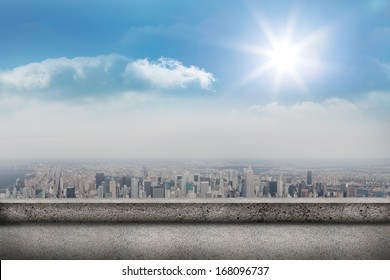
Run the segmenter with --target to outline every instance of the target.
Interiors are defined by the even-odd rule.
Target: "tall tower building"
[[[307,185],[310,186],[308,185],[312,186],[313,181],[312,180],[312,171],[307,171]]]
[[[165,196],[165,190],[163,186],[156,186],[152,188],[152,197],[155,198],[164,198]]]
[[[270,181],[269,184],[269,193],[271,197],[276,197],[277,195],[278,188],[278,184],[277,181]]]
[[[67,186],[66,193],[66,197],[69,198],[74,198],[76,197],[75,192],[75,187],[73,187],[69,186],[68,188]]]
[[[202,198],[206,198],[207,194],[207,193],[209,190],[209,182],[207,181],[201,181],[200,184],[200,195]]]
[[[105,181],[105,178],[104,173],[96,173],[96,177],[95,175],[96,181],[96,189],[101,185],[103,184],[101,183]]]
[[[98,198],[104,198],[104,190],[102,185],[100,185],[97,189],[97,194]]]
[[[137,178],[133,177],[131,180],[131,198],[138,198],[139,196],[139,182]]]
[[[187,182],[190,182],[189,173],[186,167],[186,170],[183,175],[182,177],[181,186],[181,190],[184,196],[187,194],[186,185]]]
[[[151,181],[147,180],[144,180],[143,184],[145,193],[146,198],[147,197],[151,197],[152,195],[152,185]]]
[[[110,180],[109,185],[110,191],[112,195],[112,198],[117,198],[117,191],[116,182],[114,180]]]
[[[57,190],[57,194],[56,194],[59,199],[62,195],[64,187],[64,183],[62,175],[62,171],[60,174],[59,183],[59,185]]]
[[[281,174],[277,185],[277,196],[279,197],[283,197],[283,192],[284,188],[283,187],[283,179]]]
[[[253,198],[255,194],[254,181],[254,173],[252,169],[250,164],[249,163],[248,167],[245,172],[245,192],[244,196],[249,198]]]

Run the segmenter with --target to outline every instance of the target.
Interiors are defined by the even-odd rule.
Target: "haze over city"
[[[120,1],[28,1],[2,0],[0,6],[0,158],[9,160],[34,159],[158,158],[163,159],[341,159],[390,158],[390,5],[388,1]]]

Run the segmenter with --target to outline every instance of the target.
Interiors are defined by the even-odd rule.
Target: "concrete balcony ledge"
[[[107,200],[90,199],[86,200],[78,199],[65,199],[61,200],[35,199],[24,200],[20,199],[10,200],[0,200],[0,224],[36,223],[161,223],[288,223],[390,223],[390,198],[351,199],[347,198],[327,199],[303,199],[271,198],[269,199],[214,199],[206,200],[196,199],[192,200],[186,199],[129,199],[125,200],[121,199]]]
[[[0,200],[0,259],[245,259],[390,259],[390,199],[285,199],[173,200],[169,199],[155,200],[78,200]]]

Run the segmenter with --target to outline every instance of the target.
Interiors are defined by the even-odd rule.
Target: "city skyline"
[[[195,162],[183,164],[183,162],[93,162],[26,162],[19,166],[15,164],[12,170],[8,170],[8,176],[14,178],[13,182],[4,180],[0,172],[0,199],[25,199],[32,198],[61,199],[73,198],[84,199],[148,199],[152,198],[179,199],[198,199],[279,198],[315,198],[390,197],[389,188],[390,184],[389,161],[353,166],[337,166],[319,165],[315,166],[297,165],[291,165],[287,163],[271,163],[258,162],[253,164],[241,162]],[[7,166],[3,162],[3,168]]]
[[[152,1],[82,1],[33,1],[5,1],[0,2],[0,153],[1,159],[15,160],[28,159],[93,159],[108,158],[131,159],[280,159],[301,160],[390,159],[390,5],[387,1],[377,0],[367,2],[331,1],[316,3],[309,1]]]

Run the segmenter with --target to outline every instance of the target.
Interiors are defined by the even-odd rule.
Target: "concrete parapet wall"
[[[0,259],[390,259],[390,199],[264,199],[248,200],[244,199],[216,200],[89,200],[52,200],[0,200]]]
[[[219,200],[120,200],[72,200],[68,199],[55,201],[39,200],[4,200],[0,202],[0,223],[5,224],[33,222],[50,223],[129,223],[133,222],[142,223],[158,222],[183,223],[195,222],[220,223],[298,222],[343,223],[390,223],[390,199],[269,199],[247,200],[243,199]]]

